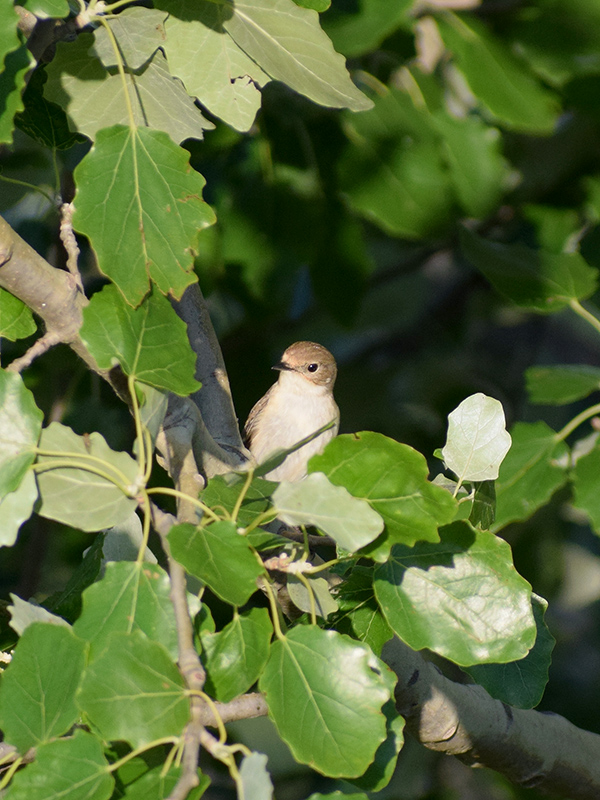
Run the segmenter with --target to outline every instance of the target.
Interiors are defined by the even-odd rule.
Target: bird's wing
[[[257,426],[258,420],[262,412],[269,400],[271,394],[277,384],[275,382],[265,394],[254,406],[251,410],[244,427],[243,436],[243,440],[244,444],[248,449],[252,450],[252,440]]]

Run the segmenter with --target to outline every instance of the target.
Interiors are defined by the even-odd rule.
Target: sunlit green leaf
[[[273,494],[273,503],[277,511],[277,516],[284,522],[291,525],[314,525],[334,539],[343,549],[353,552],[371,542],[380,534],[383,528],[383,521],[380,515],[365,502],[352,496],[343,486],[334,486],[322,472],[314,472],[299,482],[281,482]]]
[[[7,37],[10,50],[4,57],[4,69],[0,69],[0,143],[11,143],[13,138],[14,122],[15,114],[23,110],[22,92],[25,86],[26,74],[34,65],[33,58],[25,45],[21,45],[18,49],[12,49],[10,43],[12,39],[11,34]],[[2,65],[2,60],[0,55],[0,68]],[[13,27],[13,35],[16,31]]]
[[[12,604],[6,607],[11,616],[10,623],[10,627],[21,637],[25,629],[35,622],[40,622],[64,626],[70,629],[71,627],[67,621],[61,617],[53,614],[43,607],[33,602],[29,602],[22,599],[16,595],[11,593],[10,596]]]
[[[0,337],[13,341],[30,336],[37,330],[37,326],[33,317],[31,310],[19,299],[0,287]]]
[[[180,298],[185,288],[196,280],[193,271],[193,251],[199,229],[214,222],[214,213],[202,199],[203,177],[191,168],[187,151],[177,147],[165,133],[145,128],[132,129],[122,126],[115,126],[98,132],[95,146],[77,167],[75,174],[78,190],[74,201],[76,209],[73,221],[75,228],[89,237],[98,257],[100,269],[114,281],[131,305],[138,305],[150,289],[150,280],[156,282],[161,292]]]
[[[526,384],[530,402],[536,404],[559,405],[567,404],[583,398],[600,389],[600,368],[589,365],[583,364],[579,365],[549,366],[534,366],[525,371]]]
[[[362,774],[373,759],[378,746],[386,737],[385,720],[380,708],[390,699],[390,692],[378,661],[367,647],[333,631],[325,631],[313,626],[298,626],[289,631],[283,640],[278,640],[272,645],[270,658],[259,684],[266,697],[270,714],[281,736],[288,744],[297,760],[331,777],[356,777]]]
[[[107,22],[118,43],[118,48],[129,70],[139,70],[150,58],[159,47],[164,44],[166,36],[164,27],[165,13],[156,9],[137,7],[130,7],[123,10],[117,15],[107,18]],[[95,32],[94,50],[101,60],[105,67],[117,67],[115,52],[109,36],[104,27],[100,26]]]
[[[254,521],[257,515],[267,510],[271,504],[270,498],[277,484],[260,478],[254,478],[245,494],[237,516],[237,523],[244,528]],[[245,485],[244,476],[239,481],[230,484],[221,476],[217,475],[209,481],[207,486],[202,495],[202,501],[212,508],[224,508],[227,512],[231,513],[235,507],[238,499]]]
[[[336,629],[343,633],[350,633],[370,646],[374,653],[379,656],[385,642],[392,638],[393,632],[382,613],[374,594],[373,581],[373,569],[360,566],[356,566],[348,577],[340,584],[337,596],[340,612],[333,618]]]
[[[14,652],[12,661],[3,674],[0,690],[0,720],[5,740],[14,745],[23,754],[30,748],[51,740],[67,732],[78,718],[78,711],[75,701],[75,694],[79,684],[85,663],[86,644],[75,636],[69,626],[35,622],[26,628]]]
[[[109,770],[109,766],[104,756],[102,742],[89,733],[78,728],[71,737],[41,745],[37,748],[35,761],[25,769],[17,771],[10,788],[10,800],[91,800],[108,800],[113,794],[114,780]]]
[[[179,318],[167,299],[156,291],[149,295],[137,309],[132,308],[114,285],[108,285],[93,296],[89,304],[84,310],[84,321],[81,331],[82,339],[101,368],[109,369],[118,362],[126,374],[142,382],[186,396],[200,388],[200,384],[194,379],[195,365],[195,355],[189,345],[185,322]]]
[[[52,454],[40,456],[37,462],[41,465],[56,463],[61,466],[36,472],[41,504],[37,510],[40,515],[62,522],[85,531],[97,531],[126,521],[137,505],[137,500],[124,494],[126,487],[136,483],[138,471],[137,463],[126,453],[111,450],[102,436],[97,431],[81,438],[69,428],[56,421],[43,430],[40,442],[41,449]],[[89,456],[102,461],[90,460]],[[96,474],[98,469],[104,474]]]
[[[598,478],[600,467],[600,447],[595,447],[591,452],[578,459],[572,472],[572,479],[574,490],[573,505],[585,513],[595,531],[600,533],[600,493],[598,489]]]
[[[20,375],[15,373],[0,370],[0,498],[17,489],[35,458],[35,450],[41,430],[43,415],[36,405],[32,393],[26,388]]]
[[[257,589],[256,579],[264,573],[264,569],[255,556],[245,538],[237,533],[237,528],[233,523],[222,521],[200,528],[188,523],[177,525],[172,528],[168,536],[172,556],[184,566],[188,572],[203,581],[222,599],[235,605],[243,605]]]
[[[87,667],[77,699],[81,710],[105,739],[128,741],[134,748],[163,737],[178,737],[189,718],[189,700],[186,696],[184,680],[163,646],[148,640],[140,630],[129,633],[113,633],[99,656]]]
[[[175,660],[177,656],[177,633],[170,593],[171,587],[169,577],[159,565],[125,561],[117,563],[108,563],[103,578],[86,589],[83,594],[83,611],[74,625],[74,631],[82,639],[90,642],[90,652],[92,659],[107,645],[110,634],[117,631],[126,632],[141,630],[151,639],[162,644]]]
[[[344,486],[353,496],[363,498],[380,514],[385,523],[385,533],[362,551],[376,560],[385,560],[394,542],[411,544],[419,540],[438,541],[437,526],[452,521],[456,510],[456,502],[448,492],[427,481],[428,467],[424,457],[410,447],[377,433],[367,432],[338,436],[329,443],[322,454],[312,458],[309,464],[309,472],[319,471],[325,473],[333,484]]]
[[[388,622],[400,638],[415,650],[428,648],[462,665],[491,662],[505,663],[525,656],[535,641],[536,629],[530,602],[531,587],[514,569],[509,545],[501,539],[486,531],[475,531],[467,522],[461,521],[440,529],[441,541],[435,544],[419,543],[412,548],[400,545],[394,547],[389,561],[375,570],[375,593]]]
[[[38,496],[37,484],[32,470],[28,470],[25,474],[19,486],[15,490],[4,495],[0,502],[0,546],[11,546],[15,543],[20,527],[31,515]]]
[[[493,480],[497,479],[500,466],[511,445],[511,437],[507,431],[504,412],[501,402],[478,392],[463,400],[456,409],[448,415],[448,432],[446,444],[442,450],[442,456],[447,467],[453,471],[461,481],[475,482]]]

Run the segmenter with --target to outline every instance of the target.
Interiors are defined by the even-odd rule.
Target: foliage
[[[597,232],[600,182],[593,172],[578,174],[576,190],[556,203],[562,179],[599,120],[593,93],[600,76],[597,5],[531,0],[528,15],[509,7],[495,24],[485,7],[455,14],[452,2],[389,4],[368,0],[351,9],[322,2],[154,0],[153,8],[114,3],[29,0],[26,11],[55,21],[56,41],[33,59],[10,1],[0,8],[0,120],[2,208],[8,221],[47,254],[59,227],[56,200],[72,201],[85,290],[81,345],[103,376],[121,370],[120,399],[93,410],[93,392],[72,400],[71,418],[49,413],[50,352],[21,374],[0,369],[0,545],[11,547],[31,517],[96,535],[70,580],[39,606],[15,598],[4,643],[13,655],[0,684],[0,728],[18,755],[2,784],[8,799],[169,797],[185,772],[180,756],[199,698],[219,731],[185,796],[195,799],[207,791],[218,761],[227,768],[238,799],[269,800],[273,789],[266,756],[230,739],[222,721],[226,706],[256,689],[295,761],[338,781],[326,797],[364,797],[389,785],[403,744],[404,720],[394,705],[395,675],[385,662],[385,644],[393,637],[461,667],[494,697],[523,709],[538,705],[545,689],[554,641],[543,616],[547,605],[514,566],[510,524],[527,522],[563,490],[568,513],[600,532],[598,433],[580,435],[600,407],[582,402],[600,388],[600,370],[587,364],[537,364],[525,373],[530,403],[553,407],[566,415],[518,422],[507,431],[502,403],[479,390],[440,400],[448,420],[446,444],[416,448],[371,430],[339,435],[312,461],[303,482],[274,484],[262,478],[271,467],[256,465],[210,477],[200,494],[184,498],[155,464],[154,448],[171,396],[203,395],[187,330],[173,306],[196,281],[210,297],[216,328],[254,348],[253,372],[261,368],[256,325],[273,332],[319,306],[312,336],[339,342],[350,325],[361,345],[395,336],[430,307],[436,269],[410,274],[410,263],[453,250],[445,271],[461,270],[481,290],[481,274],[504,299],[486,300],[493,313],[559,320],[567,313],[597,338],[600,318],[587,306],[598,285]],[[196,646],[207,678],[201,691],[188,684],[181,660],[172,566],[186,570]],[[0,335],[10,358],[23,354],[36,327],[29,303],[0,287]],[[349,377],[353,401],[371,413],[394,380],[364,369]],[[196,514],[154,537],[152,503],[175,497],[192,505]],[[119,431],[131,410],[136,441],[119,442],[111,421],[118,401]],[[301,530],[295,540],[272,530],[276,519]],[[438,383],[423,372],[425,391],[435,397]],[[31,747],[36,759],[21,765]]]

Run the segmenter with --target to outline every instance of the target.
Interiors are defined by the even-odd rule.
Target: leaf
[[[442,456],[447,467],[455,473],[460,481],[476,482],[494,480],[498,477],[499,468],[511,445],[511,436],[506,430],[506,422],[502,403],[479,392],[464,399],[448,417],[448,432],[446,444],[442,450]]]
[[[313,457],[309,463],[309,472],[322,471],[334,484],[344,486],[352,495],[365,499],[383,518],[385,525],[384,533],[362,552],[380,562],[386,559],[393,544],[397,542],[411,544],[419,540],[438,541],[437,526],[452,521],[456,510],[456,502],[448,492],[427,480],[428,468],[424,457],[409,446],[374,432],[362,432],[355,434],[338,436],[329,443],[322,454]]]
[[[597,271],[588,265],[579,253],[554,253],[532,249],[520,244],[506,245],[482,239],[464,228],[460,232],[461,248],[471,264],[483,273],[495,289],[519,306],[542,313],[551,313],[568,305],[571,301],[584,299],[595,292],[597,280]]]
[[[310,592],[296,574],[291,572],[287,574],[286,586],[290,599],[295,606],[302,611],[310,614],[312,611],[311,594],[314,601],[315,614],[326,620],[328,616],[338,610],[338,604],[331,594],[328,581],[324,577],[317,575],[305,575],[305,580],[310,587]]]
[[[61,617],[53,614],[44,607],[34,603],[23,600],[16,595],[11,593],[10,596],[12,603],[7,609],[11,616],[9,624],[12,629],[21,637],[27,627],[35,622],[41,622],[50,624],[61,625],[69,629],[72,629],[68,622]]]
[[[525,373],[526,383],[529,400],[532,404],[560,405],[567,404],[583,398],[600,389],[600,368],[581,364],[583,365],[539,366],[530,367]]]
[[[240,527],[246,527],[252,523],[259,514],[267,510],[271,504],[271,496],[277,484],[260,478],[254,478],[245,495],[239,510],[236,521]],[[223,476],[217,475],[211,479],[201,496],[204,503],[210,507],[216,509],[220,507],[231,513],[235,507],[240,494],[244,487],[246,480],[240,479],[235,483],[229,484]]]
[[[74,466],[64,466],[37,472],[36,476],[41,497],[41,504],[37,511],[42,516],[59,521],[85,531],[97,531],[124,522],[137,506],[137,500],[124,494],[126,487],[135,486],[138,479],[138,468],[136,462],[126,453],[111,450],[102,436],[96,432],[80,437],[69,428],[57,422],[53,422],[41,432],[40,448],[55,455],[40,455],[38,465],[55,462],[71,461]],[[85,468],[100,469],[123,486],[117,485],[101,475],[91,472]],[[88,455],[105,463],[89,460]]]
[[[77,699],[81,710],[105,739],[125,740],[133,747],[140,747],[163,737],[178,737],[189,718],[189,701],[182,676],[162,645],[148,640],[140,630],[129,633],[113,633],[108,640],[107,645],[86,669]]]
[[[138,305],[147,293],[153,280],[164,294],[170,293],[178,300],[186,287],[196,280],[193,270],[193,249],[200,229],[214,222],[214,213],[201,197],[205,180],[189,166],[189,154],[174,144],[165,133],[145,128],[131,130],[121,125],[99,131],[95,145],[75,170],[75,180],[78,188],[74,202],[76,209],[73,220],[75,228],[89,237],[99,260],[100,270],[115,282],[131,305]]]
[[[347,57],[355,57],[377,50],[380,44],[397,29],[411,26],[410,13],[412,6],[412,0],[398,0],[392,6],[385,0],[360,0],[355,5],[342,7],[335,4],[329,13],[323,19],[323,28],[332,40],[335,48]]]
[[[76,143],[84,140],[83,136],[69,129],[68,121],[65,111],[58,104],[48,101],[44,96],[44,86],[47,80],[47,74],[45,69],[39,68],[32,73],[23,96],[24,110],[15,116],[15,125],[33,139],[45,147],[65,150],[71,147]]]
[[[41,745],[37,748],[35,761],[15,774],[10,789],[11,800],[94,800],[107,800],[113,795],[114,781],[103,753],[102,743],[94,736],[78,728],[71,737]]]
[[[301,481],[295,482],[281,482],[273,494],[273,503],[277,511],[278,518],[290,525],[314,525],[331,537],[345,550],[353,552],[374,540],[383,529],[383,522],[379,514],[365,502],[352,496],[344,487],[333,485],[322,472],[313,472]]]
[[[60,18],[68,16],[70,10],[68,0],[27,0],[27,9],[37,16],[43,18]]]
[[[398,713],[393,699],[384,704],[382,710],[386,719],[386,739],[380,745],[376,752],[374,760],[363,775],[353,779],[352,783],[371,792],[377,792],[386,787],[389,783],[395,771],[399,753],[404,743],[403,732],[405,721]]]
[[[331,41],[320,27],[318,14],[314,10],[300,8],[291,0],[236,0],[235,4],[229,0],[227,7],[230,14],[223,23],[223,27],[241,49],[275,80],[281,81],[318,104],[334,108],[347,108],[353,111],[363,111],[372,107],[372,102],[354,86],[347,72],[344,57],[334,51]]]
[[[35,449],[40,435],[43,417],[42,413],[35,403],[33,395],[25,386],[19,374],[0,370],[0,499],[17,489],[35,460]]]
[[[270,800],[273,796],[273,785],[269,774],[266,767],[268,759],[266,755],[257,752],[253,752],[244,756],[239,771],[238,796],[239,800]]]
[[[9,3],[5,3],[0,20],[0,69],[4,64],[6,55],[12,51],[16,50],[21,47],[21,41],[18,34],[18,27],[19,17],[14,7]]]
[[[203,527],[199,527],[186,523],[174,526],[168,536],[172,555],[188,572],[204,582],[223,600],[234,605],[243,605],[257,589],[256,579],[264,573],[264,569],[257,559],[244,537],[237,533],[237,528],[232,522],[222,521]]]
[[[86,644],[74,635],[69,626],[35,622],[26,628],[17,645],[11,662],[4,672],[0,689],[0,722],[5,740],[16,747],[22,755],[29,749],[58,737],[67,732],[79,716],[75,700],[75,693],[78,687],[85,663]]]
[[[553,131],[559,111],[559,105],[554,94],[541,85],[529,71],[527,65],[505,48],[499,39],[489,32],[484,25],[472,17],[459,17],[452,13],[437,17],[438,26],[444,42],[453,54],[473,93],[499,121],[512,129],[526,133],[548,134]]]
[[[339,586],[337,596],[340,612],[334,619],[335,628],[341,632],[350,634],[369,645],[375,654],[380,656],[383,645],[393,636],[393,632],[382,613],[374,594],[373,581],[373,569],[360,566],[355,566],[350,574]]]
[[[4,58],[4,69],[2,70],[2,60],[0,52],[0,143],[12,144],[15,114],[23,110],[22,92],[25,86],[27,72],[33,67],[35,63],[26,46],[22,45],[17,49],[11,49]]]
[[[0,287],[0,337],[13,341],[27,337],[36,332],[37,326],[34,320],[31,310],[19,299]]]
[[[86,346],[101,368],[109,369],[118,362],[126,374],[144,383],[185,396],[199,389],[201,384],[194,378],[196,358],[190,347],[185,322],[178,317],[167,298],[155,291],[149,295],[137,309],[132,308],[114,285],[108,285],[94,295],[84,310],[84,322],[81,329],[81,336]]]
[[[598,492],[598,478],[600,466],[600,447],[595,447],[591,452],[578,459],[571,474],[574,490],[573,506],[584,512],[596,533],[600,532],[600,492]]]
[[[170,599],[170,581],[166,572],[156,564],[123,561],[108,563],[103,578],[86,589],[82,594],[83,609],[81,615],[74,624],[75,633],[90,644],[90,657],[95,658],[109,642],[110,635],[114,632],[128,632],[140,630],[150,639],[163,645],[173,659],[177,659],[177,632],[173,609]]]
[[[298,626],[288,632],[284,639],[277,640],[271,647],[271,655],[259,683],[260,690],[264,692],[271,716],[280,735],[289,746],[296,759],[331,777],[356,777],[362,774],[373,760],[377,747],[386,738],[385,721],[380,709],[390,698],[390,692],[379,663],[369,648],[333,631],[325,631],[313,626]]]
[[[18,488],[4,496],[0,501],[0,546],[12,546],[16,541],[21,525],[30,518],[35,504],[38,498],[38,490],[33,471],[29,470],[25,474]]]
[[[496,496],[494,480],[480,482],[476,485],[473,498],[472,507],[468,517],[473,527],[484,530],[489,530],[492,526],[495,520]]]
[[[127,125],[129,121],[128,107],[122,79],[118,71],[108,72],[97,54],[98,45],[93,34],[83,32],[74,43],[58,43],[56,56],[47,68],[48,80],[45,90],[45,96],[67,112],[71,128],[84,134],[92,139],[96,138],[99,130],[114,125]],[[187,138],[203,139],[203,130],[214,128],[213,124],[206,120],[179,82],[172,77],[163,53],[158,50],[137,72],[125,62],[127,91],[136,125],[165,132],[177,144]],[[143,15],[158,13],[164,18],[164,13],[143,9]],[[99,30],[95,36],[103,36]],[[151,41],[150,47],[157,48]],[[124,15],[119,14],[115,21]]]
[[[440,151],[438,135],[432,126],[430,116],[425,109],[416,109],[410,97],[400,90],[391,90],[376,99],[373,109],[355,117],[345,119],[345,130],[349,143],[340,159],[338,169],[340,187],[352,209],[376,224],[389,234],[410,239],[419,239],[438,235],[447,228],[452,215],[453,200],[449,174]]]
[[[127,800],[163,800],[169,796],[178,782],[184,767],[172,767],[165,773],[165,763],[160,763],[134,780],[126,784],[123,797]],[[198,770],[199,785],[186,795],[186,800],[199,800],[210,785],[210,779]],[[123,769],[118,771],[119,777],[123,780],[122,774],[129,764],[125,764]]]
[[[142,423],[148,430],[150,434],[153,446],[155,442],[165,417],[167,411],[169,398],[168,393],[142,383],[137,385],[136,389],[141,396],[140,409],[140,416]]]
[[[532,708],[538,705],[542,698],[548,679],[551,656],[555,641],[545,624],[544,615],[549,603],[533,593],[531,600],[537,628],[537,636],[534,646],[523,659],[505,664],[485,664],[471,666],[466,670],[476,682],[483,686],[493,697],[518,708]]]
[[[64,589],[49,596],[43,605],[55,613],[72,622],[81,614],[81,596],[84,589],[96,580],[101,570],[103,553],[102,549],[104,539],[103,534],[95,537],[91,546],[85,551],[83,559],[71,575]]]
[[[511,429],[512,446],[500,469],[499,477],[496,484],[496,520],[491,530],[498,531],[512,521],[528,519],[537,509],[545,504],[556,490],[567,481],[568,449],[565,443],[557,440],[555,432],[542,422],[535,423],[518,423]]]
[[[467,522],[459,521],[441,529],[439,544],[420,543],[411,548],[396,544],[388,562],[375,568],[375,594],[389,624],[400,638],[415,650],[428,648],[460,665],[490,662],[503,663],[524,657],[534,644],[536,632],[530,601],[531,587],[514,569],[509,545],[489,532],[474,530]]]
[[[172,72],[182,80],[191,95],[195,95],[207,109],[237,130],[244,132],[249,130],[261,105],[261,94],[259,88],[270,81],[269,76],[250,58],[239,47],[223,28],[223,23],[230,10],[227,5],[195,0],[161,0],[160,6],[171,13],[165,25],[167,37],[164,47]]]
[[[257,680],[268,658],[270,641],[273,629],[267,609],[261,608],[252,608],[241,615],[235,615],[232,621],[217,633],[206,633],[201,636],[204,663],[207,670],[207,689],[218,701],[226,703],[249,689]]]
[[[148,8],[133,7],[123,9],[117,16],[108,17],[106,21],[117,41],[119,50],[129,70],[139,70],[165,42],[166,35],[164,26],[165,12]],[[101,26],[95,32],[95,41],[94,48],[95,52],[102,61],[105,67],[117,67],[114,49],[105,28]]]
[[[317,793],[313,793],[307,800],[368,800],[367,794],[361,793],[352,793],[337,791],[327,794]]]

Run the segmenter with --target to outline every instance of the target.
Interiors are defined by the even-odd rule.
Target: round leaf
[[[36,405],[32,393],[26,388],[20,375],[0,369],[0,498],[16,490],[35,458],[34,450],[40,436],[43,414]]]

